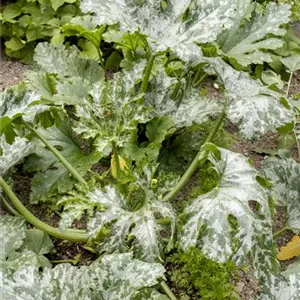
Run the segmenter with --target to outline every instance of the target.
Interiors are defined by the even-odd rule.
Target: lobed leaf
[[[176,0],[168,1],[167,8],[165,9],[161,7],[161,1],[157,0],[151,1],[144,1],[140,3],[133,0],[124,0],[116,2],[111,0],[107,1],[99,0],[95,1],[87,0],[81,1],[81,8],[83,12],[94,12],[94,22],[99,25],[108,24],[108,25],[119,24],[121,32],[133,32],[138,31],[147,37],[149,43],[155,52],[163,51],[169,48],[173,51],[182,59],[186,61],[195,59],[201,57],[201,51],[194,43],[204,43],[214,41],[223,28],[230,28],[232,24],[231,18],[233,14],[234,1],[230,0],[220,1],[193,1],[193,5],[190,5],[192,1],[188,0]],[[188,16],[183,16],[189,6]]]
[[[241,66],[247,66],[253,63],[256,64],[262,64],[265,62],[272,62],[272,55],[266,51],[274,50],[281,47],[283,45],[283,41],[280,37],[284,36],[286,32],[282,25],[288,24],[290,15],[291,15],[290,6],[278,3],[269,2],[264,10],[262,9],[261,5],[250,0],[237,0],[233,27],[221,33],[218,37],[218,43],[222,51],[227,57],[235,59]]]
[[[273,198],[277,201],[277,205],[284,206],[287,210],[287,216],[288,226],[292,228],[294,231],[299,232],[300,228],[300,207],[299,203],[300,199],[300,165],[294,160],[289,158],[281,159],[273,157],[269,157],[264,160],[262,167],[263,172],[266,177],[274,183],[271,190]]]
[[[256,179],[258,173],[249,163],[245,157],[239,154],[217,147],[212,144],[203,145],[201,159],[207,158],[212,164],[212,168],[216,171],[220,178],[218,186],[206,194],[202,195],[195,199],[191,205],[186,208],[186,212],[190,215],[187,222],[184,226],[180,239],[182,247],[185,249],[198,244],[200,230],[204,225],[205,229],[201,239],[203,252],[209,257],[214,260],[224,262],[232,256],[239,263],[243,261],[247,255],[254,247],[258,247],[258,237],[268,233],[270,229],[270,214],[267,195]],[[258,214],[254,213],[249,205],[249,201],[256,201],[260,206]],[[234,217],[238,223],[233,233],[229,220],[229,216]],[[232,238],[236,238],[237,246],[236,252]]]
[[[161,251],[162,243],[160,233],[162,227],[157,223],[156,216],[158,214],[165,218],[169,218],[171,222],[171,233],[170,242],[172,242],[175,229],[175,223],[176,217],[175,212],[171,206],[167,203],[162,202],[155,199],[145,199],[145,203],[140,209],[133,211],[128,207],[124,198],[117,193],[115,189],[111,187],[107,187],[105,193],[97,189],[90,193],[90,198],[92,202],[99,203],[105,207],[106,211],[96,211],[94,217],[89,220],[88,227],[89,234],[92,236],[96,235],[105,225],[111,224],[111,232],[100,249],[108,253],[117,252],[124,252],[127,250],[126,239],[129,235],[135,236],[134,249],[139,257],[143,260],[148,261],[154,261],[161,257]]]

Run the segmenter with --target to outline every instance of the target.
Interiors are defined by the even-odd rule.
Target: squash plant
[[[102,266],[96,262],[86,268],[79,269],[63,265],[40,272],[33,266],[26,270],[21,268],[11,272],[1,267],[1,275],[7,283],[7,293],[21,298],[24,274],[31,274],[31,281],[40,287],[38,293],[43,298],[47,289],[55,300],[68,296],[63,293],[75,282],[81,283],[72,298],[100,299],[121,299],[163,299],[153,287],[163,276],[164,256],[173,248],[175,241],[184,251],[190,247],[200,247],[205,255],[216,261],[224,262],[232,258],[237,265],[243,265],[250,256],[256,274],[262,285],[261,299],[281,299],[290,295],[296,299],[299,295],[299,273],[281,274],[276,263],[271,222],[272,204],[271,197],[276,198],[280,189],[269,189],[269,182],[254,168],[246,157],[215,145],[214,139],[226,118],[237,125],[243,138],[256,139],[268,132],[296,123],[295,110],[287,97],[280,91],[269,88],[245,72],[236,70],[233,66],[270,62],[272,51],[283,44],[284,26],[290,19],[289,6],[271,2],[264,8],[251,1],[228,0],[224,1],[157,1],[99,1],[82,0],[81,11],[92,13],[92,32],[85,31],[85,38],[92,40],[98,28],[104,41],[112,43],[122,56],[121,69],[110,78],[102,67],[104,63],[101,50],[97,61],[83,58],[77,48],[41,43],[35,49],[36,70],[29,72],[23,85],[3,92],[0,99],[1,149],[0,187],[11,203],[4,199],[4,203],[9,210],[21,215],[38,229],[54,237],[76,242],[85,242],[101,255]],[[190,165],[180,174],[165,171],[161,157],[167,139],[194,125],[202,125],[209,120],[214,120],[210,131]],[[59,228],[54,228],[36,218],[14,194],[8,182],[11,167],[24,160],[24,170],[33,173],[31,199],[33,203],[48,202],[62,210]],[[190,179],[196,170],[209,165],[217,184],[209,191],[198,197],[180,213],[174,209],[173,201]],[[218,98],[200,95],[199,86],[207,75],[214,79],[222,88]],[[93,165],[106,159],[111,159],[111,170],[99,174],[94,171]],[[84,216],[88,219],[86,230],[71,229],[72,222]],[[66,272],[73,274],[61,285],[54,280]],[[115,273],[116,268],[133,270],[128,278]],[[170,299],[177,299],[162,280],[161,286]],[[283,204],[297,211],[299,204],[291,205],[289,196]],[[266,177],[277,183],[273,172],[265,171]],[[69,28],[79,32],[86,24]],[[34,290],[29,286],[25,293],[29,294]],[[259,32],[252,32],[252,28],[262,28]],[[21,242],[15,241],[17,250]],[[296,177],[300,171],[295,168]],[[216,50],[209,53],[208,48]]]

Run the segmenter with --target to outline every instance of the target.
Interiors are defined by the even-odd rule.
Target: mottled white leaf
[[[143,288],[150,288],[157,284],[159,278],[164,278],[165,269],[162,265],[155,263],[147,263],[133,259],[131,253],[124,254],[104,256],[100,264],[96,262],[88,267],[77,268],[69,264],[60,264],[52,269],[46,269],[42,272],[39,272],[38,268],[30,267],[25,267],[20,269],[11,276],[5,272],[0,272],[1,292],[4,300],[38,300],[72,300],[76,299],[89,300],[118,300],[122,299],[126,300],[130,300],[135,296],[139,296],[139,291]]]
[[[274,50],[281,47],[283,45],[283,41],[281,38],[277,38],[285,35],[286,31],[282,26],[288,23],[290,15],[291,15],[290,6],[271,2],[266,6],[265,10],[258,4],[250,0],[237,0],[235,13],[234,24],[232,28],[220,34],[218,38],[218,43],[223,53],[228,57],[236,59],[239,64],[246,66],[252,63],[259,64],[272,61],[272,55],[266,51],[270,50]]]
[[[92,89],[89,90],[89,99],[85,101],[78,101],[75,106],[76,111],[75,113],[79,121],[75,123],[74,130],[79,134],[86,138],[91,138],[96,139],[95,143],[97,150],[105,155],[109,154],[113,142],[122,148],[131,136],[136,133],[138,123],[144,123],[149,120],[150,113],[152,109],[146,106],[139,105],[138,101],[143,95],[141,94],[135,95],[134,90],[135,85],[142,80],[144,67],[147,61],[143,60],[136,64],[132,70],[115,74],[114,79],[105,82],[103,81],[93,85]]]
[[[106,225],[112,222],[111,232],[100,249],[109,252],[124,252],[127,248],[125,241],[126,237],[131,234],[135,236],[134,249],[141,259],[148,261],[154,261],[161,257],[161,248],[162,246],[160,232],[162,228],[156,221],[156,215],[163,217],[169,218],[171,222],[171,235],[170,240],[171,242],[174,234],[176,214],[170,204],[153,199],[141,199],[146,201],[140,209],[133,211],[128,207],[124,198],[117,193],[115,189],[111,187],[107,187],[106,192],[102,192],[99,188],[90,193],[90,197],[91,201],[102,204],[106,207],[106,211],[97,211],[93,218],[89,219],[88,230],[91,236],[95,235]]]
[[[34,105],[35,100],[36,102],[40,98],[37,93],[29,92],[21,94],[16,94],[16,92],[8,90],[6,90],[0,93],[0,115],[1,127],[2,125],[1,131],[5,130],[6,123],[12,122],[15,119],[22,116],[25,121],[32,123],[34,119],[37,114],[42,112],[48,108],[44,105]]]
[[[26,233],[26,226],[25,221],[22,217],[0,216],[0,238],[1,236],[0,243],[0,260],[4,260],[14,251],[20,248],[23,243]]]
[[[284,125],[292,121],[293,116],[292,111],[284,106],[281,102],[281,96],[280,94],[265,87],[260,81],[250,78],[248,73],[236,71],[236,70],[220,59],[210,59],[211,66],[220,77],[225,87],[225,93],[229,102],[227,116],[233,123],[239,125],[242,135],[248,139],[258,137],[270,131],[275,131],[275,129]]]
[[[2,152],[1,156],[0,165],[0,176],[2,176],[11,168],[19,163],[27,156],[34,151],[35,147],[35,143],[30,143],[26,138],[22,138],[16,137],[13,143],[11,144],[7,143],[3,134],[0,138],[0,153]]]
[[[167,76],[164,72],[160,72],[151,82],[154,87],[145,96],[145,103],[153,107],[157,115],[167,116],[172,118],[176,127],[181,128],[190,126],[193,124],[201,124],[208,120],[211,117],[219,114],[224,109],[224,105],[221,99],[211,99],[200,95],[200,91],[196,88],[190,87],[185,90],[183,98],[177,102],[171,99],[172,88],[177,81],[173,78]]]
[[[294,231],[300,232],[300,165],[294,160],[290,158],[282,159],[269,157],[264,160],[262,167],[263,172],[266,177],[267,178],[273,181],[274,185],[272,187],[272,197],[276,200],[278,205],[283,206],[287,209],[288,224]]]
[[[268,197],[256,179],[258,172],[249,164],[248,159],[240,154],[234,153],[222,148],[218,148],[212,144],[207,144],[203,147],[202,158],[206,156],[206,151],[210,151],[207,158],[211,163],[213,168],[220,177],[219,185],[206,194],[202,195],[197,198],[187,208],[185,212],[191,214],[187,222],[184,226],[180,240],[184,249],[198,244],[200,229],[205,226],[204,236],[201,239],[203,252],[212,259],[223,262],[231,257],[239,263],[243,261],[247,255],[257,243],[257,238],[270,230],[270,213],[268,205]],[[232,230],[228,217],[232,216],[237,220],[238,224],[234,234],[237,244],[234,245],[232,238]],[[253,212],[248,203],[253,200],[257,202],[260,206],[259,211],[260,216]],[[214,152],[210,152],[212,148]]]
[[[132,32],[139,31],[146,36],[154,51],[161,51],[169,48],[177,54],[182,59],[187,61],[193,59],[201,57],[201,52],[195,43],[204,43],[214,41],[219,33],[225,28],[230,28],[232,25],[231,17],[233,17],[234,1],[230,0],[217,0],[213,1],[209,0],[193,1],[193,5],[189,9],[188,17],[182,18],[191,1],[187,0],[176,0],[168,1],[168,8],[162,9],[160,0],[144,1],[141,4],[133,0],[122,0],[117,2],[112,0],[107,1],[101,0],[85,0],[81,2],[81,9],[85,12],[94,12],[94,22],[99,25],[106,24],[120,24],[120,31],[127,31]]]
[[[300,274],[290,274],[287,278],[270,275],[268,281],[264,285],[262,291],[258,297],[258,300],[296,300],[300,299]]]

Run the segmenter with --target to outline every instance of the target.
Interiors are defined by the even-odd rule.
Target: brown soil
[[[21,81],[22,81],[24,72],[29,69],[29,66],[21,63],[17,61],[9,60],[1,53],[0,62],[0,90],[2,90],[12,85],[14,85]]]

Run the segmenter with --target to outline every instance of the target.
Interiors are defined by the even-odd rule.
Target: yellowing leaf
[[[118,176],[117,177],[117,173],[116,160],[114,156],[115,155],[112,155],[111,160],[111,171],[112,175],[116,180]],[[121,156],[117,156],[119,157],[120,170],[123,171],[127,166],[126,162]]]
[[[300,236],[294,236],[292,239],[286,246],[282,247],[281,247],[280,251],[277,256],[277,259],[280,260],[287,260],[296,256],[300,256]]]

